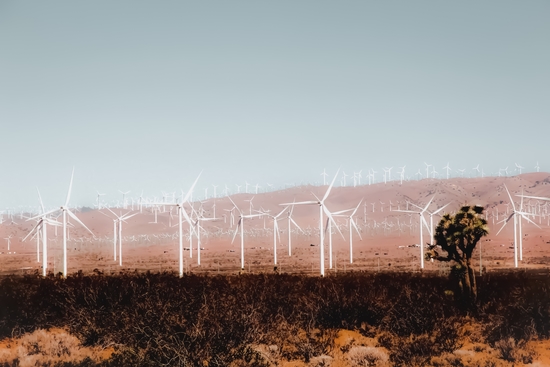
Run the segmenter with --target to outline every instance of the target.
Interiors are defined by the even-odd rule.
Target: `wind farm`
[[[201,188],[213,185],[197,178],[181,197],[172,196],[158,200],[153,196],[125,197],[122,201],[104,202],[97,192],[90,192],[90,207],[71,207],[69,199],[73,188],[72,175],[65,204],[59,209],[49,209],[39,196],[35,210],[9,211],[2,215],[0,235],[7,240],[0,246],[0,275],[35,272],[67,275],[76,272],[91,273],[95,271],[110,273],[141,271],[177,271],[181,277],[186,272],[206,273],[279,272],[318,275],[347,271],[446,271],[442,264],[425,262],[424,248],[433,242],[434,226],[442,214],[455,212],[463,203],[473,202],[484,207],[491,231],[484,244],[482,262],[485,270],[546,268],[550,237],[550,213],[548,209],[550,192],[550,174],[543,172],[524,173],[513,176],[448,177],[403,180],[402,174],[390,179],[385,168],[376,182],[344,182],[343,171],[333,172],[331,181],[260,191],[200,195]],[[385,253],[382,267],[376,254]],[[225,213],[225,219],[215,217],[216,213]],[[516,226],[505,226],[512,219]],[[190,200],[195,190],[195,201]]]
[[[0,9],[0,366],[346,367],[495,367],[550,366],[550,164],[548,159],[550,63],[548,1],[390,1],[78,1],[2,1]]]

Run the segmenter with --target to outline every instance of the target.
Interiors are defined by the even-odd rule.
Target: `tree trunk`
[[[472,267],[470,259],[468,259],[466,265],[467,263],[467,276],[469,279],[469,287],[470,285],[469,293],[470,303],[475,303],[477,299],[477,287],[476,283],[475,272],[473,268]]]

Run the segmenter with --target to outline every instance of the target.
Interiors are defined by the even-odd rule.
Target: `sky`
[[[545,1],[326,1],[320,0],[282,1],[22,1],[2,0],[0,10],[0,208],[37,205],[37,186],[46,205],[58,206],[64,203],[73,167],[75,171],[70,205],[93,205],[100,190],[107,202],[121,198],[120,190],[151,197],[188,188],[202,170],[196,189],[204,195],[204,188],[218,185],[217,195],[226,183],[234,193],[238,184],[280,185],[322,182],[323,168],[332,176],[338,168],[349,174],[362,170],[363,184],[370,169],[377,171],[376,180],[381,182],[383,167],[391,167],[394,178],[399,167],[405,166],[405,175],[414,178],[419,168],[425,175],[425,161],[442,173],[447,161],[456,177],[459,167],[469,174],[478,163],[488,175],[508,166],[511,175],[517,162],[529,173],[539,161],[540,171],[550,171],[548,144],[550,129],[550,2]]]

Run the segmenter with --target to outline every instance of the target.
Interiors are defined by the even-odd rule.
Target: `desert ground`
[[[432,179],[382,183],[352,187],[333,187],[325,203],[332,213],[357,207],[354,219],[360,234],[353,230],[353,263],[350,262],[349,221],[348,217],[334,217],[342,234],[333,227],[332,268],[330,264],[328,232],[325,237],[325,265],[327,273],[346,271],[420,271],[419,214],[403,213],[397,210],[421,210],[414,206],[424,207],[434,197],[423,217],[430,223],[430,214],[447,204],[449,205],[433,217],[434,229],[442,214],[455,211],[463,204],[484,205],[490,233],[477,248],[474,257],[477,269],[481,260],[483,271],[514,268],[514,234],[512,218],[498,235],[503,220],[509,218],[514,208],[525,213],[532,222],[522,219],[522,257],[518,267],[548,269],[550,256],[550,234],[548,201],[520,198],[521,194],[539,197],[550,197],[550,173],[540,172],[507,177]],[[177,213],[174,207],[143,205],[141,213],[137,203],[128,203],[126,208],[111,208],[117,215],[138,213],[122,223],[122,267],[118,254],[114,261],[113,224],[114,215],[106,209],[81,208],[73,212],[93,232],[93,236],[73,220],[69,227],[68,254],[68,273],[99,271],[108,274],[131,271],[177,271],[179,247]],[[239,217],[238,209],[233,210],[234,223],[231,227],[231,210],[234,206],[226,196],[190,203],[205,218],[218,217],[213,221],[201,221],[200,266],[198,262],[196,235],[192,239],[193,249],[189,251],[189,224],[183,223],[184,268],[186,272],[236,273],[240,271],[240,233],[233,239]],[[244,215],[262,210],[270,215],[244,219],[245,272],[274,272],[273,217],[286,208],[279,204],[313,200],[324,195],[328,187],[307,185],[269,192],[235,194],[230,196]],[[291,216],[301,229],[291,225],[291,256],[289,256],[288,210],[278,216],[277,271],[319,275],[319,205],[295,205]],[[22,240],[37,223],[25,219],[26,212],[8,217],[5,213],[0,228],[0,275],[42,272],[42,244],[37,255],[37,237]],[[62,227],[48,226],[48,272],[58,273],[62,268]],[[447,272],[449,265],[436,262],[426,262],[425,271]],[[429,231],[423,227],[423,243],[431,242]],[[515,202],[512,206],[504,184]],[[191,208],[187,205],[187,211],[192,217]]]

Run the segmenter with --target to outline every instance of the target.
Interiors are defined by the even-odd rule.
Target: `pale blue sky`
[[[221,1],[0,1],[0,171],[0,208],[36,204],[35,185],[42,189],[47,206],[63,202],[71,170],[75,165],[74,205],[93,204],[96,189],[118,199],[118,188],[158,196],[162,190],[186,189],[201,169],[205,171],[198,185],[249,183],[275,183],[320,181],[323,168],[332,174],[340,166],[348,173],[372,168],[381,173],[383,167],[407,166],[406,175],[412,175],[427,162],[436,165],[440,173],[448,160],[452,168],[470,169],[480,162],[486,173],[519,163],[531,172],[538,160],[542,171],[549,171],[548,149],[550,126],[550,2],[546,1]]]

